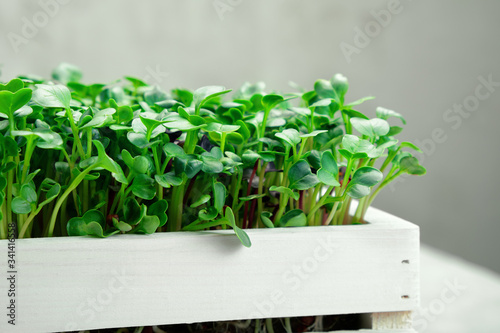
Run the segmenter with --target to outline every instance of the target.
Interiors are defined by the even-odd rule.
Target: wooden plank
[[[328,333],[353,333],[357,332],[362,333],[416,333],[418,332],[411,328],[406,328],[408,329],[404,329],[384,330],[369,330],[349,331],[332,331]]]
[[[368,211],[370,225],[361,225],[255,230],[247,230],[253,244],[250,249],[242,247],[232,231],[163,233],[146,236],[138,235],[122,235],[105,239],[74,237],[17,240],[16,327],[8,325],[4,314],[0,326],[0,332],[43,332],[244,319],[255,318],[402,311],[409,311],[418,307],[419,295],[419,230],[417,226],[376,209]],[[0,241],[0,267],[6,267],[6,241]],[[5,300],[9,282],[3,277],[0,281],[0,293]]]

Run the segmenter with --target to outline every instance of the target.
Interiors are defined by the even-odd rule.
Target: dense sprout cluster
[[[206,86],[193,91],[178,89],[167,92],[131,76],[111,84],[83,85],[81,72],[74,65],[62,64],[55,70],[50,81],[34,77],[20,77],[0,85],[0,170],[1,238],[6,238],[9,226],[16,225],[20,238],[62,235],[89,235],[104,237],[118,233],[152,233],[156,231],[201,230],[213,228],[232,228],[245,247],[252,243],[243,229],[361,223],[367,209],[381,189],[402,174],[423,175],[425,170],[408,150],[420,151],[410,142],[399,142],[395,137],[403,128],[389,125],[389,117],[404,124],[405,120],[398,112],[377,107],[376,118],[370,119],[357,110],[357,106],[371,97],[345,103],[349,81],[339,73],[330,80],[317,80],[312,90],[289,94],[267,93],[263,84],[246,84],[228,98],[230,90],[220,86]],[[347,216],[352,198],[360,200],[353,218]]]

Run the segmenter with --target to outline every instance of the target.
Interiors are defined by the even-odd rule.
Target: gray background
[[[453,106],[474,101],[475,90],[480,84],[479,76],[500,83],[499,1],[400,1],[398,14],[392,14],[378,32],[374,12],[387,11],[392,1],[375,1],[360,3],[329,1],[268,0],[164,1],[63,1],[48,0],[44,1],[2,1],[0,5],[0,61],[3,65],[1,80],[5,81],[19,74],[32,73],[48,77],[52,69],[63,60],[83,68],[85,82],[109,82],[124,75],[136,76],[167,89],[180,86],[192,89],[209,84],[218,84],[237,89],[245,81],[266,81],[269,89],[288,89],[288,80],[310,89],[317,78],[328,78],[338,71],[349,77],[351,85],[348,101],[370,94],[378,98],[363,105],[361,110],[374,117],[375,106],[383,106],[404,114],[408,122],[403,139],[418,142],[426,152],[420,156],[429,173],[424,177],[408,177],[380,195],[374,205],[420,225],[423,242],[453,253],[500,273],[499,210],[500,206],[498,162],[500,87],[494,86],[490,95],[464,114],[450,113],[456,120],[444,118]],[[373,35],[359,44],[356,31],[370,28]],[[348,43],[358,51],[346,57],[340,47]],[[11,41],[12,33],[26,39],[16,46]],[[36,30],[29,31],[27,22],[37,23]],[[156,70],[161,73],[156,78],[149,73]],[[433,138],[433,130],[440,134]]]

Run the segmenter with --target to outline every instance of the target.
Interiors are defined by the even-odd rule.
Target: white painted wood
[[[407,328],[409,329],[405,329],[385,330],[369,330],[349,331],[332,331],[329,333],[353,333],[357,332],[362,333],[416,333],[418,332],[411,328]]]
[[[247,230],[253,244],[250,249],[242,247],[232,231],[163,233],[146,236],[138,235],[123,235],[102,239],[82,237],[71,237],[17,240],[17,324],[14,328],[6,323],[5,314],[1,312],[0,332],[46,332],[87,329],[274,317],[402,311],[410,311],[419,305],[419,230],[417,226],[376,209],[370,209],[367,215],[368,225],[360,225],[254,230]],[[7,241],[0,241],[0,264],[5,275]],[[0,281],[0,295],[5,299],[8,281],[4,277]]]

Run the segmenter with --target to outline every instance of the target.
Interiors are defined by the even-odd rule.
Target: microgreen
[[[232,229],[242,244],[248,247],[252,244],[244,229],[256,227],[290,227],[353,223],[362,223],[367,208],[383,188],[403,174],[422,175],[426,170],[412,154],[421,150],[414,144],[396,139],[406,122],[402,115],[394,111],[378,107],[372,119],[357,109],[371,96],[348,102],[348,80],[338,73],[329,80],[317,80],[310,91],[289,94],[267,93],[263,84],[246,84],[230,96],[230,90],[220,86],[206,86],[193,91],[178,88],[168,92],[131,76],[112,83],[83,84],[81,71],[73,65],[63,64],[53,71],[52,80],[32,80],[16,78],[0,85],[0,237],[6,239],[10,223],[16,223],[21,237],[80,235],[104,237],[122,233],[152,233],[158,231],[188,231],[214,229]],[[354,217],[347,216],[352,198],[360,201]]]

